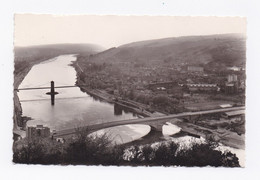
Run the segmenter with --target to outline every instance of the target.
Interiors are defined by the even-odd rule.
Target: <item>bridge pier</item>
[[[157,126],[153,125],[150,125],[152,131],[162,132],[162,125]]]
[[[51,105],[54,105],[55,103],[55,95],[59,93],[57,92],[55,92],[55,90],[54,81],[51,81],[51,87],[50,92],[47,92],[46,94],[51,96]]]
[[[150,126],[152,131],[162,132],[164,130],[162,128],[165,123],[163,122],[151,122],[147,123],[144,123]]]
[[[190,115],[189,114],[188,118],[187,118],[190,123],[196,124],[196,122],[200,120],[202,115],[192,115],[194,116]]]
[[[182,128],[183,131],[188,132],[194,136],[197,137],[201,136],[204,137],[206,132],[202,132],[197,130],[196,126],[186,126],[182,124],[177,125],[179,121],[184,123],[188,121],[189,119],[187,118],[193,119],[190,117],[195,116],[197,116],[197,119],[209,114],[226,112],[238,110],[243,110],[246,108],[244,107],[232,107],[234,108],[229,108],[210,110],[203,111],[197,112],[193,112],[176,114],[164,116],[154,117],[149,117],[137,119],[121,120],[117,121],[113,121],[104,123],[85,126],[89,131],[96,131],[102,129],[121,125],[132,124],[145,124],[150,126],[152,131],[162,132],[162,127],[166,122],[170,122]],[[63,130],[57,132],[56,138],[58,136],[62,136],[74,134],[76,133],[75,128],[71,129]],[[185,121],[178,119],[184,117]]]

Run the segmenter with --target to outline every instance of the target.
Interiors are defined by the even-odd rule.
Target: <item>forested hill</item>
[[[245,49],[246,39],[244,35],[238,34],[224,34],[222,35],[192,36],[180,37],[169,38],[136,42],[120,46],[116,48],[112,48],[98,54],[91,56],[91,60],[98,62],[121,63],[127,62],[137,63],[162,64],[160,63],[180,65],[182,64],[205,65],[210,65],[233,66],[244,66],[246,57],[246,47]]]
[[[103,48],[99,46],[91,44],[53,44],[49,45],[40,45],[36,46],[20,47],[15,47],[14,50],[15,61],[36,61],[42,59],[46,59],[54,57],[63,54],[83,54],[88,55],[90,54],[99,52],[103,50]]]

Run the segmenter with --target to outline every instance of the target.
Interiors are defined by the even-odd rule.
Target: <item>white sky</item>
[[[188,17],[160,16],[101,16],[79,15],[62,16],[46,15],[20,14],[15,14],[15,33],[14,42],[15,46],[24,46],[44,44],[67,43],[90,43],[99,45],[106,48],[115,47],[124,44],[137,41],[170,37],[193,35],[224,34],[222,33],[246,33],[246,19],[237,17]]]

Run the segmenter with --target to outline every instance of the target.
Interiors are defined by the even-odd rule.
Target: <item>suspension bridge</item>
[[[46,89],[50,89],[50,92],[47,92],[46,94],[51,96],[51,105],[54,105],[55,103],[55,95],[60,94],[54,90],[56,89],[63,88],[68,88],[79,87],[75,85],[71,85],[55,86],[55,85],[54,81],[51,81],[50,84],[50,86],[46,87],[36,87],[20,88],[14,89],[14,91],[18,91],[16,92],[27,90],[35,90]],[[82,86],[86,86],[84,85],[79,85]]]

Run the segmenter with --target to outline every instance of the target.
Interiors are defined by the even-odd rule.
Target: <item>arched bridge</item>
[[[164,116],[154,117],[141,118],[137,119],[122,120],[103,123],[91,125],[78,128],[81,130],[87,129],[87,132],[90,133],[103,129],[107,128],[121,125],[140,124],[145,124],[151,126],[152,130],[161,131],[162,131],[162,127],[166,122],[170,122],[174,124],[177,122],[176,118],[188,118],[190,119],[195,116],[197,117],[202,115],[218,113],[233,111],[239,110],[243,110],[246,108],[244,107],[234,107],[230,108],[227,108],[210,110],[194,112],[187,112],[176,114]],[[71,128],[73,129],[69,129],[57,131],[54,137],[61,137],[74,134],[77,132],[76,128]],[[191,129],[187,129],[188,132]],[[185,127],[180,127],[183,128]]]

